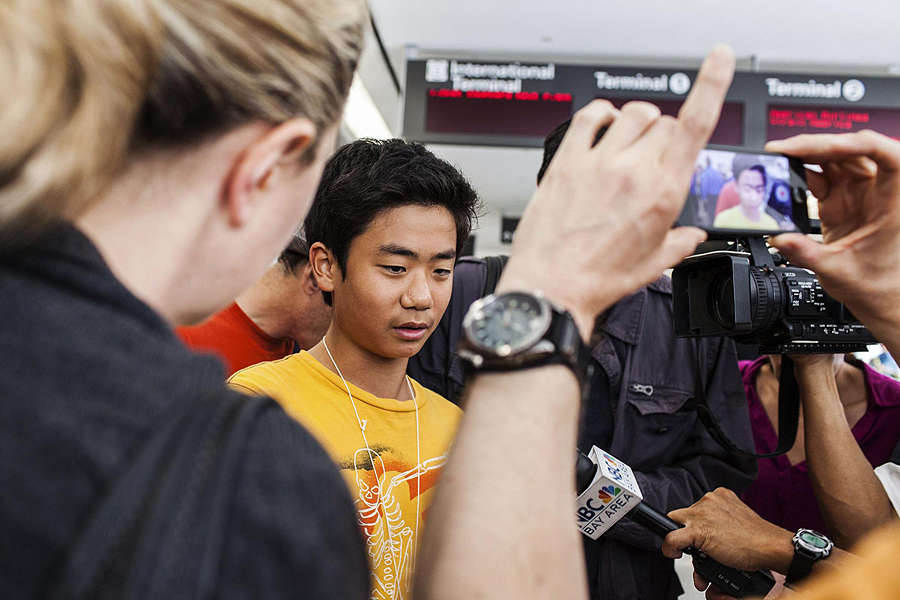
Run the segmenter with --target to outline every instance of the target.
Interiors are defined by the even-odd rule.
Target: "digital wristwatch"
[[[794,547],[794,555],[784,582],[789,585],[797,583],[809,575],[815,562],[830,555],[834,545],[828,537],[814,530],[800,528],[792,539]]]

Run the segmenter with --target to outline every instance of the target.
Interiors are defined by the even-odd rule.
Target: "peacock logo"
[[[604,504],[608,503],[621,493],[622,489],[617,487],[611,486],[602,486],[598,491],[598,497]]]

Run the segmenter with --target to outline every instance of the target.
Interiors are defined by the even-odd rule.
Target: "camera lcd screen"
[[[788,156],[707,148],[700,153],[696,162],[688,198],[678,224],[700,227],[712,233],[749,233],[772,234],[798,230],[792,180],[792,167]]]

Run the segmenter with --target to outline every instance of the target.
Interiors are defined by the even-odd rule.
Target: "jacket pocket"
[[[627,402],[636,408],[642,416],[657,414],[669,414],[677,412],[684,407],[687,402],[693,396],[690,392],[678,389],[631,382],[628,387],[626,398]]]
[[[672,465],[679,457],[689,453],[689,441],[697,420],[696,412],[688,401],[692,398],[692,394],[684,390],[657,386],[649,387],[631,382],[628,387],[622,426],[623,435],[619,441],[622,458],[636,471],[649,472]]]
[[[685,390],[660,386],[654,386],[633,382],[627,387],[626,402],[631,408],[626,410],[625,433],[636,439],[643,438],[648,445],[648,449],[655,447],[651,452],[660,452],[664,455],[668,455],[670,449],[662,447],[686,440],[697,418],[691,402],[692,394]]]

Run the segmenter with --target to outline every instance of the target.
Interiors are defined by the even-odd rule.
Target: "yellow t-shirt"
[[[778,222],[772,217],[766,213],[762,213],[759,221],[752,221],[744,215],[740,206],[736,206],[723,211],[717,215],[712,226],[719,228],[728,229],[737,229],[780,230]]]
[[[304,425],[318,440],[337,463],[348,484],[358,510],[358,522],[365,536],[373,575],[372,599],[402,599],[411,597],[412,567],[415,563],[414,555],[439,472],[445,462],[462,413],[458,407],[414,381],[415,402],[379,398],[347,382],[361,421],[365,426],[365,437],[374,456],[370,459],[358,420],[341,378],[304,351],[280,360],[258,364],[235,373],[229,380],[230,385],[244,392],[271,396],[279,402],[287,413]],[[416,405],[418,405],[419,457],[417,462],[416,433]],[[379,485],[383,494],[387,517],[379,497]]]

